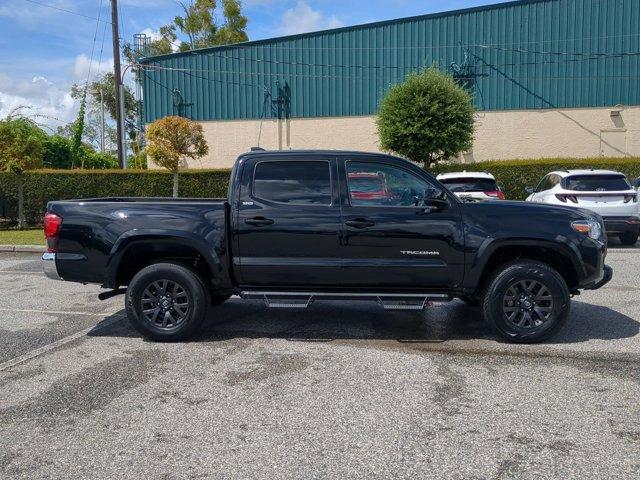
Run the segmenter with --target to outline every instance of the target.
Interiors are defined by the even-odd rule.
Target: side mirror
[[[535,187],[531,186],[527,186],[526,188],[525,186],[525,192],[529,194],[533,194],[535,191]]]
[[[446,193],[441,189],[433,186],[426,188],[424,195],[424,205],[437,208],[444,208],[449,204]]]

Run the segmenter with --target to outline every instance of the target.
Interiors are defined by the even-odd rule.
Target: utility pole
[[[118,13],[117,0],[111,0],[111,11],[112,33],[114,64],[115,93],[116,105],[117,146],[118,161],[121,168],[125,169],[125,157],[123,137],[124,133],[123,124],[123,108],[120,100],[122,93],[119,38],[118,24]]]

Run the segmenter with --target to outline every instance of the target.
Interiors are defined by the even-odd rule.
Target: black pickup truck
[[[508,201],[462,203],[426,171],[405,160],[381,154],[326,151],[258,151],[241,155],[232,170],[227,199],[108,198],[49,202],[44,222],[49,251],[42,258],[48,277],[78,282],[99,284],[110,291],[101,294],[102,298],[126,291],[125,305],[129,321],[144,335],[155,340],[180,340],[194,334],[208,314],[209,306],[222,303],[232,295],[263,300],[268,307],[304,308],[321,299],[377,300],[384,309],[421,310],[431,301],[446,301],[458,298],[480,307],[483,318],[501,338],[516,342],[538,342],[550,336],[568,317],[571,296],[583,289],[597,289],[612,279],[612,269],[604,264],[607,241],[602,219],[595,213],[574,208]]]

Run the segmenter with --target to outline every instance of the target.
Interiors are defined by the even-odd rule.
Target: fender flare
[[[207,264],[213,276],[214,281],[223,288],[230,288],[231,284],[227,263],[221,260],[221,256],[212,245],[208,244],[202,237],[192,233],[179,230],[153,229],[135,229],[123,233],[116,241],[110,251],[106,266],[105,287],[110,288],[117,288],[116,281],[117,273],[122,262],[132,247],[141,244],[151,242],[161,242],[187,246],[198,252]],[[219,252],[225,255],[227,247],[223,244],[224,252]]]
[[[502,248],[515,247],[540,248],[544,248],[552,250],[560,254],[568,260],[579,278],[586,275],[583,264],[582,255],[577,247],[565,237],[559,236],[552,240],[544,238],[502,238],[498,239],[490,237],[485,239],[481,244],[471,262],[467,265],[468,273],[465,277],[465,288],[477,288],[489,261],[496,251]]]

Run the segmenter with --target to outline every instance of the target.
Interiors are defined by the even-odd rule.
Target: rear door
[[[338,160],[342,208],[344,269],[340,276],[341,285],[382,288],[401,287],[420,289],[450,288],[462,282],[464,255],[464,235],[459,208],[459,202],[450,194],[449,206],[439,210],[419,206],[421,198],[429,187],[444,188],[417,168],[413,169],[404,162],[388,157],[358,158]],[[384,185],[372,196],[360,190],[362,183],[359,179],[370,177],[380,178]]]
[[[340,267],[339,235],[340,231],[340,209],[337,201],[336,172],[336,160],[326,156],[294,155],[270,156],[249,160],[243,167],[239,200],[236,239],[238,247],[234,261],[242,285],[262,286],[333,286]]]

